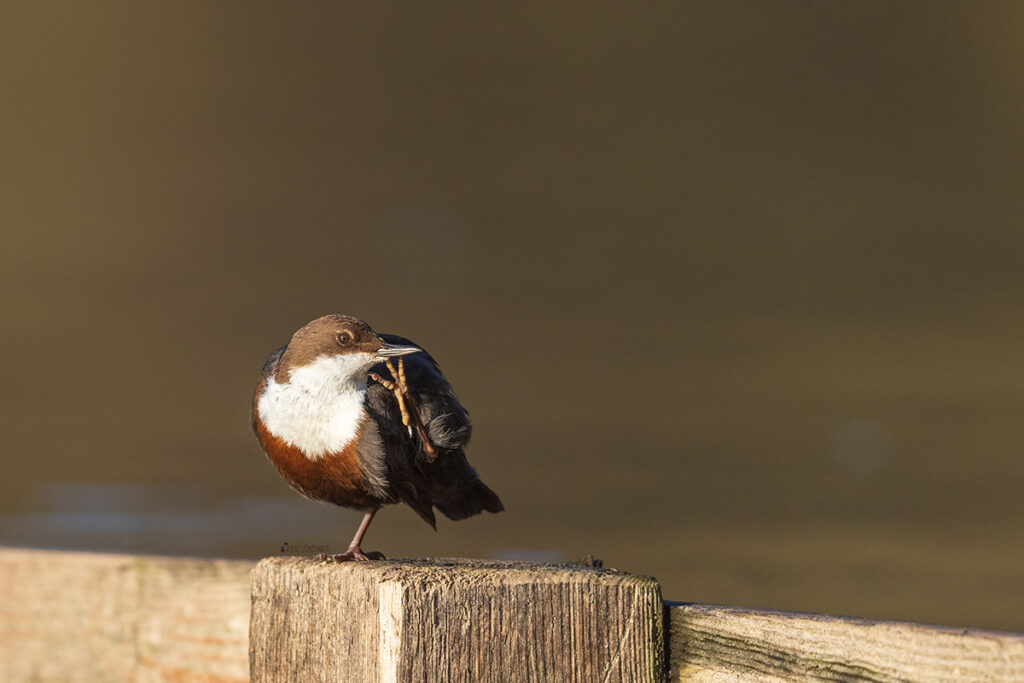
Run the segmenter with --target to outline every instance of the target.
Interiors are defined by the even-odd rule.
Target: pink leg
[[[372,520],[378,508],[366,512],[362,521],[346,552],[341,554],[329,555],[323,552],[311,559],[318,561],[331,561],[335,562],[356,561],[364,561],[372,559],[385,559],[382,553],[372,551],[364,554],[361,548],[361,543]]]

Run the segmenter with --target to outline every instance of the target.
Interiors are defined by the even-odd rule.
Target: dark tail
[[[482,511],[497,513],[504,510],[504,506],[496,494],[478,478],[474,483],[471,491],[444,501],[436,501],[435,505],[448,519],[459,520],[478,514]]]

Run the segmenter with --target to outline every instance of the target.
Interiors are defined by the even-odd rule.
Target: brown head
[[[403,355],[420,351],[419,347],[390,345],[384,342],[367,323],[354,317],[338,314],[328,314],[310,322],[295,332],[282,357],[277,372],[277,381],[287,381],[288,374],[292,369],[307,366],[319,359],[343,356],[349,357],[353,367],[363,365],[367,368],[384,358]]]

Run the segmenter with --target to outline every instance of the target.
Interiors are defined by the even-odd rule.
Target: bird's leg
[[[393,392],[397,401],[401,415],[403,424],[412,436],[412,429],[410,426],[410,416],[406,406],[407,387],[405,383],[404,370],[404,364],[399,357],[399,367],[401,370],[397,373],[390,360],[385,361],[386,366],[390,372],[395,381],[388,380],[377,374],[372,372],[368,373],[369,378],[379,383],[388,390]]]
[[[404,359],[399,356],[397,369],[390,359],[385,360],[385,364],[391,374],[394,381],[387,380],[375,373],[369,373],[369,377],[394,393],[400,410],[403,424],[407,429],[411,438],[414,428],[420,439],[424,452],[429,460],[434,460],[437,454],[414,405],[411,414],[406,405],[413,403],[409,393],[404,370]]]
[[[344,553],[332,555],[322,553],[311,559],[318,561],[331,561],[335,562],[356,561],[364,561],[374,559],[385,559],[384,554],[374,551],[364,553],[361,548],[361,542],[378,508],[374,508],[366,512],[362,521],[346,552]]]
[[[412,422],[421,442],[424,452],[429,460],[434,460],[437,455],[418,411],[413,407],[411,414]],[[393,377],[397,377],[397,384],[400,391],[405,394],[405,401],[412,405],[412,399],[408,394],[408,387],[405,376],[404,367],[404,358],[398,357],[397,373],[389,358],[386,364]],[[409,429],[409,420],[410,414],[403,409],[403,422]],[[404,405],[400,397],[399,401],[400,407]]]

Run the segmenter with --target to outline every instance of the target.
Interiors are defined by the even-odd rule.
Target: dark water
[[[1024,291],[1023,10],[1013,3],[723,3],[631,7],[368,7],[180,4],[160,9],[125,3],[10,7],[0,23],[0,232],[2,435],[7,476],[0,478],[0,543],[161,553],[255,556],[346,545],[359,514],[310,503],[287,491],[248,431],[249,396],[264,357],[302,323],[325,312],[345,312],[421,342],[437,357],[474,417],[471,460],[506,503],[508,512],[428,529],[408,509],[389,509],[375,521],[367,544],[392,556],[445,555],[571,559],[592,552],[611,566],[659,577],[669,598],[1024,630],[1024,459]]]

